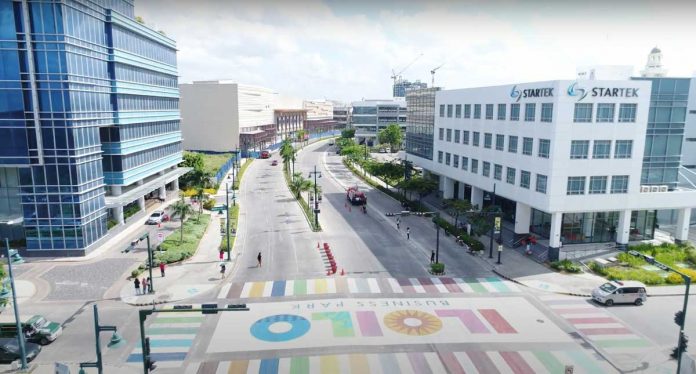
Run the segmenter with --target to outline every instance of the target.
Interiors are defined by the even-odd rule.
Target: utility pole
[[[100,333],[104,331],[112,331],[114,332],[110,341],[107,347],[116,348],[125,345],[125,342],[118,333],[116,326],[100,326],[99,323],[98,309],[96,304],[93,305],[94,317],[95,343],[96,357],[96,362],[83,362],[79,364],[80,369],[78,374],[85,374],[84,368],[88,368],[90,367],[97,368],[99,374],[103,374],[103,365],[101,348],[100,343]]]
[[[148,266],[150,282],[148,283],[151,291],[148,293],[155,293],[153,278],[152,272],[153,264],[153,255],[150,243],[149,232],[145,232],[138,240],[141,241],[145,239],[146,239],[147,243],[148,259]]]
[[[317,184],[317,176],[318,174],[321,179],[321,172],[317,171],[317,168],[315,164],[314,169],[314,171],[309,173],[311,178],[313,173],[314,176],[314,201],[315,209],[314,207],[315,219],[315,226],[318,227],[318,217],[319,209],[318,205]]]
[[[495,223],[495,216],[494,212],[491,212],[490,215],[493,219],[493,224],[491,225],[490,234],[490,239],[489,258],[492,259],[493,257],[493,242]],[[492,194],[492,200],[491,207],[495,209],[496,189],[496,183],[494,183],[494,186]]]
[[[23,332],[21,325],[20,316],[18,309],[18,305],[16,297],[16,292],[15,285],[12,268],[12,259],[10,256],[10,250],[9,239],[5,238],[6,249],[6,253],[8,268],[8,274],[10,279],[12,294],[12,300],[15,318],[16,325],[17,337],[20,353],[21,365],[21,369],[24,370],[28,369],[27,362],[25,344],[25,340]]]
[[[437,221],[439,218],[439,212],[436,212],[433,221],[435,225],[436,231],[436,246],[435,263],[439,263],[439,247],[440,227]]]
[[[229,185],[230,184],[226,183],[226,207],[225,205],[226,213],[226,217],[227,217],[226,221],[227,251],[227,261],[231,260],[230,254],[231,250],[230,245],[230,219],[229,196]],[[233,189],[234,187],[234,181],[233,183]]]

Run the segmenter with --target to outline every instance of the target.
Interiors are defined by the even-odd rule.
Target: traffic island
[[[445,264],[443,263],[431,263],[430,266],[429,273],[433,275],[445,275]]]

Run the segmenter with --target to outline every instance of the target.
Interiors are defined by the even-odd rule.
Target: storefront
[[[564,213],[562,218],[561,235],[561,241],[565,244],[616,242],[616,230],[619,221],[619,212],[585,212],[583,213]],[[633,211],[631,215],[630,236],[631,241],[651,239],[654,237],[656,211]],[[550,238],[551,214],[533,208],[529,231],[545,238]]]

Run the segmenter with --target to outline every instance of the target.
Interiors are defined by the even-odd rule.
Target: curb
[[[497,275],[505,279],[522,286],[529,288],[534,288],[520,282],[513,278],[507,276],[501,273],[494,268],[491,270]],[[587,294],[568,292],[546,291],[544,292],[548,292],[563,295],[581,297],[591,297],[591,295]]]

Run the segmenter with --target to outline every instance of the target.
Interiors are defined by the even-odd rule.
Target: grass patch
[[[195,253],[199,243],[212,217],[207,214],[202,214],[198,217],[191,217],[183,223],[183,227],[176,230],[165,239],[163,243],[159,246],[160,251],[155,251],[155,265],[161,262],[170,263],[181,261],[190,257]],[[183,228],[183,242],[180,242],[181,234]]]
[[[234,190],[238,190],[243,176],[247,168],[249,167],[253,160],[252,158],[247,158],[245,162],[240,169],[236,177],[235,184],[234,182],[233,188]]]
[[[230,237],[229,235],[230,243],[229,248],[232,249],[236,238],[236,233],[233,237],[231,234],[233,232],[237,232],[239,212],[240,208],[238,203],[230,208],[228,212],[228,217],[231,217],[230,225]],[[227,235],[224,235],[218,250],[227,251]],[[227,229],[227,226],[225,222],[224,227],[221,227],[221,231]],[[224,224],[221,220],[221,226]]]
[[[570,273],[577,273],[581,272],[581,268],[577,265],[571,261],[567,259],[563,259],[565,260],[555,261],[552,262],[548,265],[553,269],[559,271],[564,271]]]
[[[208,172],[215,175],[219,170],[230,158],[234,156],[234,153],[209,154],[201,153],[204,163],[204,171]]]

